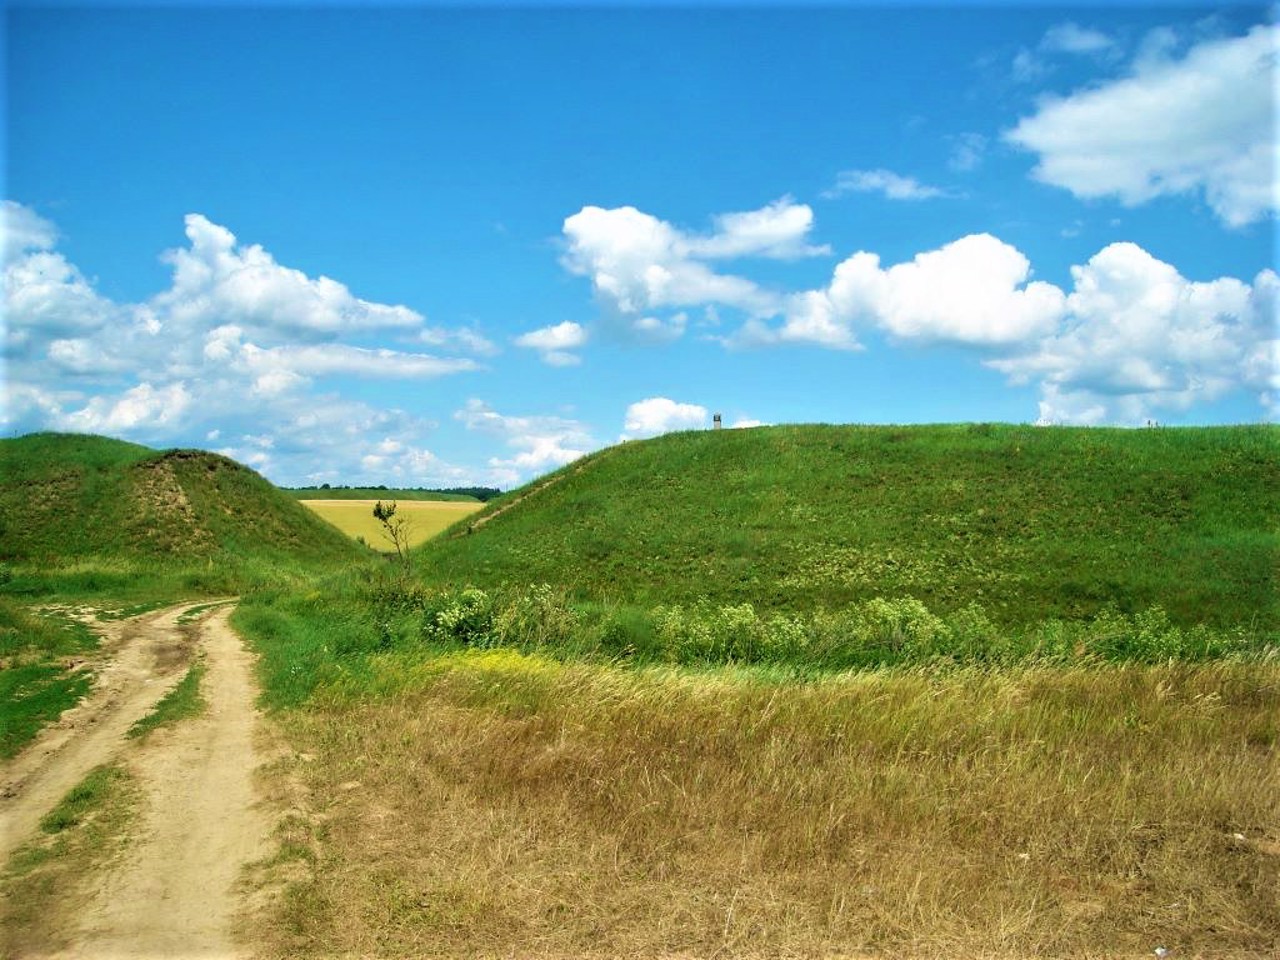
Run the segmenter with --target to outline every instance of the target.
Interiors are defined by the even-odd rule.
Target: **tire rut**
[[[9,795],[0,800],[5,857],[38,828],[39,819],[94,766],[114,760],[124,762],[142,793],[138,819],[123,854],[78,884],[74,904],[59,904],[64,950],[40,956],[63,958],[183,960],[242,957],[233,933],[242,902],[238,881],[243,867],[266,854],[273,821],[258,801],[252,777],[262,758],[252,656],[229,625],[230,607],[222,607],[185,628],[177,622],[192,603],[126,622],[106,651],[112,659],[99,673],[98,691],[3,772]],[[199,688],[207,706],[199,715],[153,731],[143,744],[127,740],[124,733],[171,689],[198,655],[206,667]]]

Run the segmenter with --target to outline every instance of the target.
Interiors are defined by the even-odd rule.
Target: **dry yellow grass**
[[[853,675],[799,685],[730,671],[708,674],[568,665],[496,651],[422,660],[388,655],[370,686],[334,691],[288,721],[301,758],[292,770],[307,799],[280,839],[297,863],[310,863],[261,929],[265,956],[494,957],[1141,957],[1167,946],[1176,958],[1274,956],[1280,945],[1280,671],[1273,666],[1224,665]]]
[[[376,549],[388,551],[394,548],[372,513],[376,501],[334,500],[302,500],[301,503],[353,538],[361,537]],[[453,501],[406,501],[397,501],[397,515],[409,517],[410,546],[417,546],[439,533],[460,519],[481,509],[485,504],[477,502]]]

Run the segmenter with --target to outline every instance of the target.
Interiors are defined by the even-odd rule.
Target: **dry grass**
[[[302,504],[353,538],[360,537],[375,549],[390,550],[392,546],[372,512],[376,501],[340,500],[300,500]],[[410,546],[418,546],[464,517],[481,509],[485,505],[479,502],[429,501],[399,500],[397,504],[397,514],[409,518],[410,524],[408,528]]]
[[[1139,957],[1165,945],[1176,958],[1273,956],[1280,947],[1280,670],[1263,664],[849,675],[805,684],[725,671],[708,674],[557,664],[504,651],[432,659],[384,658],[374,687],[330,693],[288,721],[303,756],[293,769],[311,799],[280,838],[296,863],[312,863],[260,931],[268,956],[620,957],[833,956],[940,957]]]

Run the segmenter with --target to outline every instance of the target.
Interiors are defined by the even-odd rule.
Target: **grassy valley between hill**
[[[353,545],[246,469],[89,438],[23,438],[30,446],[22,496],[5,475],[4,528],[10,669],[91,641],[34,609],[53,600],[113,597],[112,568],[144,572],[127,601],[216,587],[243,596],[231,621],[256,649],[263,704],[292,747],[262,779],[279,817],[275,853],[252,874],[263,893],[241,931],[256,956],[507,957],[1141,957],[1163,946],[1176,957],[1257,957],[1280,951],[1280,431],[1271,427],[1128,431],[967,425],[938,427],[785,427],[675,435],[603,450],[488,504],[398,562]],[[38,496],[44,532],[8,533]],[[49,494],[38,489],[59,442],[69,450]],[[60,515],[79,518],[64,551],[46,526]],[[158,471],[184,492],[190,514],[159,493]],[[267,511],[251,528],[223,524]],[[195,544],[174,544],[189,523]]]

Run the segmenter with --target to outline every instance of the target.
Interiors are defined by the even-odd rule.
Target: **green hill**
[[[1277,568],[1280,546],[1280,429],[1268,426],[1134,430],[983,425],[906,427],[796,426],[676,434],[604,450],[503,498],[418,554],[418,567],[430,581],[449,586],[551,583],[581,598],[629,603],[750,602],[764,609],[807,611],[882,597],[914,597],[939,613],[978,603],[999,621],[1012,624],[1092,615],[1109,604],[1127,612],[1161,604],[1177,622],[1276,627],[1280,622]]]
[[[0,560],[15,567],[55,569],[95,562],[108,566],[129,565],[151,566],[171,571],[186,568],[234,573],[255,566],[283,565],[315,568],[364,555],[345,536],[251,470],[227,458],[207,452],[191,450],[158,451],[103,437],[44,433],[0,441]]]

